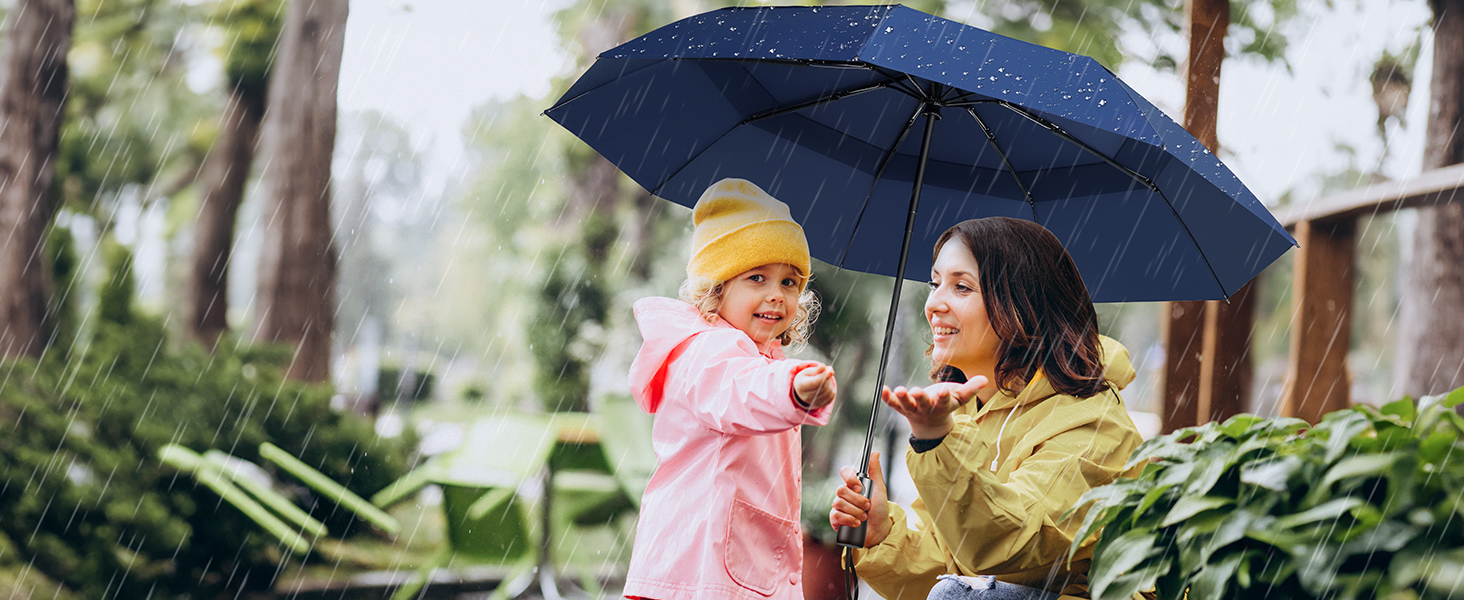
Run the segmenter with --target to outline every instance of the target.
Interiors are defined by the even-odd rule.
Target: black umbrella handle
[[[868,520],[856,527],[839,526],[837,530],[836,540],[839,545],[854,548],[863,548],[865,544]],[[869,499],[872,489],[870,477],[860,474],[858,478],[861,488],[861,495]]]

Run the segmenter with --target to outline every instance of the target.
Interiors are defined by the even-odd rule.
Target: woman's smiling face
[[[778,338],[789,329],[797,313],[802,277],[794,266],[779,263],[759,266],[739,274],[724,283],[722,301],[717,313],[720,317],[748,335],[765,352],[769,342]]]
[[[932,268],[929,296],[925,304],[925,313],[933,334],[932,360],[938,364],[951,366],[960,370],[968,377],[984,375],[993,381],[1000,340],[989,321],[980,285],[978,266],[975,257],[958,236],[952,236],[942,247]]]

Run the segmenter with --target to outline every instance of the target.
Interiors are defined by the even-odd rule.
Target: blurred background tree
[[[188,284],[186,330],[191,338],[211,348],[229,328],[227,320],[229,306],[228,279],[238,212],[244,196],[259,139],[259,131],[265,113],[269,76],[279,36],[284,3],[280,0],[248,0],[217,4],[211,22],[225,40],[218,50],[223,55],[225,103],[217,124],[215,137],[196,180],[198,209],[193,232],[193,245]]]

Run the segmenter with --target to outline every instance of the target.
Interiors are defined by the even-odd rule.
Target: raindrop
[[[1106,105],[1107,102],[1106,99],[1100,99],[1100,100],[1098,104],[1100,107]]]

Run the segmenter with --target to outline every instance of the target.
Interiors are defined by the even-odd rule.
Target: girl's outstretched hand
[[[813,410],[821,408],[833,402],[837,393],[837,387],[834,370],[830,365],[818,364],[819,365],[799,370],[793,380],[793,387],[796,398]]]
[[[977,375],[965,383],[943,382],[924,387],[897,387],[893,390],[884,386],[881,395],[882,401],[909,421],[913,437],[920,439],[938,439],[948,434],[954,428],[954,421],[951,415],[958,408],[976,397],[978,389],[987,386],[987,377]]]
[[[840,474],[845,483],[836,490],[830,517],[830,524],[836,529],[841,526],[857,527],[868,518],[869,524],[866,533],[864,548],[868,548],[879,544],[888,536],[891,526],[887,501],[887,493],[878,452],[873,452],[868,467],[869,476],[873,490],[870,499],[862,496],[856,468],[847,465],[840,469]]]

